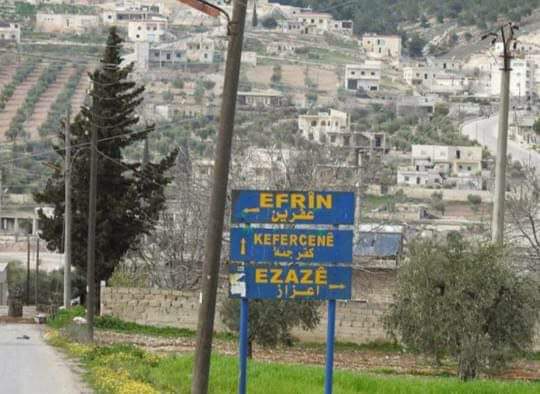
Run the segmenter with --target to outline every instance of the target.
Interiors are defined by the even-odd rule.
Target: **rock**
[[[74,317],[72,322],[78,325],[83,325],[87,323],[87,320],[83,317]]]

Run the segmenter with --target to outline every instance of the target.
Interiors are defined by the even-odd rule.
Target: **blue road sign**
[[[308,192],[273,191],[236,190],[232,194],[232,212],[231,223],[298,224],[309,224],[350,225],[354,223],[355,198],[352,192],[330,192],[326,191],[318,192],[314,191]]]
[[[347,300],[351,298],[351,284],[352,268],[348,266],[333,266],[318,264],[275,264],[231,263],[229,269],[230,297],[235,298],[260,299],[318,300]]]
[[[352,252],[353,232],[349,230],[329,230],[283,229],[252,228],[231,228],[231,234],[230,259],[234,261],[269,262],[292,262],[315,263],[352,263]]]

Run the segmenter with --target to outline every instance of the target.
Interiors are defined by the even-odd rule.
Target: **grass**
[[[98,394],[119,393],[189,393],[193,356],[157,356],[128,345],[119,345],[104,347],[96,347],[75,344],[53,333],[49,338],[50,343],[65,350],[72,356],[80,359],[87,372],[86,376],[89,382]],[[334,379],[334,393],[339,394],[360,394],[364,393],[405,394],[421,393],[426,394],[470,394],[499,393],[518,394],[539,393],[540,383],[514,382],[505,382],[490,380],[481,380],[465,383],[453,378],[400,377],[359,374],[352,372],[336,371]],[[264,394],[293,394],[316,393],[322,391],[324,380],[324,368],[298,365],[287,365],[254,361],[249,363],[248,376],[248,392]],[[237,358],[224,356],[213,356],[210,378],[210,393],[221,394],[237,392]]]
[[[335,349],[337,352],[344,351],[353,351],[362,352],[373,351],[378,352],[389,353],[402,352],[402,348],[399,344],[387,341],[376,341],[360,344],[349,342],[341,342],[337,341],[335,344]],[[326,348],[326,343],[300,342],[296,345],[301,348],[322,350]]]
[[[98,329],[107,330],[125,333],[146,335],[169,338],[187,338],[194,337],[196,333],[191,329],[172,327],[161,327],[142,325],[131,322],[127,322],[112,316],[97,316],[95,319],[95,327]],[[73,318],[78,316],[85,317],[85,308],[78,306],[65,310],[60,310],[48,322],[49,326],[56,329],[64,328],[72,322]],[[226,340],[236,340],[236,335],[229,333],[216,333],[215,338]]]

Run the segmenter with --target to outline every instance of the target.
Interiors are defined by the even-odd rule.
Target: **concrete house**
[[[256,108],[272,108],[284,106],[286,101],[285,98],[281,92],[276,90],[270,89],[265,90],[255,90],[244,92],[238,92],[238,101],[239,106],[245,107]]]
[[[348,133],[350,125],[350,117],[347,113],[332,109],[328,113],[322,112],[315,115],[301,115],[298,119],[298,125],[301,135],[307,140],[325,143],[329,134],[333,134]]]
[[[166,33],[168,22],[166,18],[158,16],[152,16],[148,19],[140,21],[128,21],[128,39],[133,42],[144,42],[157,43],[161,41],[162,36]]]
[[[394,35],[365,34],[362,38],[362,46],[368,55],[375,58],[386,59],[399,59],[401,57],[402,49],[402,40],[400,36]]]
[[[48,33],[84,33],[91,32],[100,26],[100,18],[96,15],[70,14],[62,14],[42,13],[38,12],[36,16],[36,23],[35,27],[37,31]]]
[[[482,147],[422,145],[412,145],[411,166],[403,166],[398,168],[397,180],[397,184],[414,186],[418,185],[427,186],[445,185],[455,187],[459,189],[465,189],[480,190],[482,187]]]
[[[10,42],[19,43],[21,36],[20,27],[20,23],[16,22],[9,22],[0,20],[0,42]]]
[[[380,87],[381,73],[381,63],[378,61],[367,61],[363,64],[359,65],[346,65],[345,72],[345,88],[350,91],[354,91],[363,90],[367,92],[379,91]]]

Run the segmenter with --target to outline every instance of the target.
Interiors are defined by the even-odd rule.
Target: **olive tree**
[[[255,342],[265,347],[274,347],[279,344],[291,345],[293,340],[291,330],[296,327],[301,327],[306,330],[312,330],[319,324],[320,316],[318,309],[319,303],[310,301],[262,300],[250,300],[249,305],[248,351],[248,357],[252,359],[253,351],[253,343]],[[228,329],[234,332],[239,332],[240,301],[236,299],[227,299],[222,305],[220,312],[222,320]]]
[[[540,303],[537,284],[524,275],[520,275],[509,267],[505,250],[488,243],[471,243],[463,240],[456,234],[443,243],[432,240],[414,241],[410,248],[410,259],[400,267],[394,303],[385,317],[386,329],[412,351],[428,354],[439,360],[446,356],[457,360],[460,379],[466,380],[475,378],[480,370],[502,366],[519,352],[526,351],[532,343],[535,325],[539,313]]]

